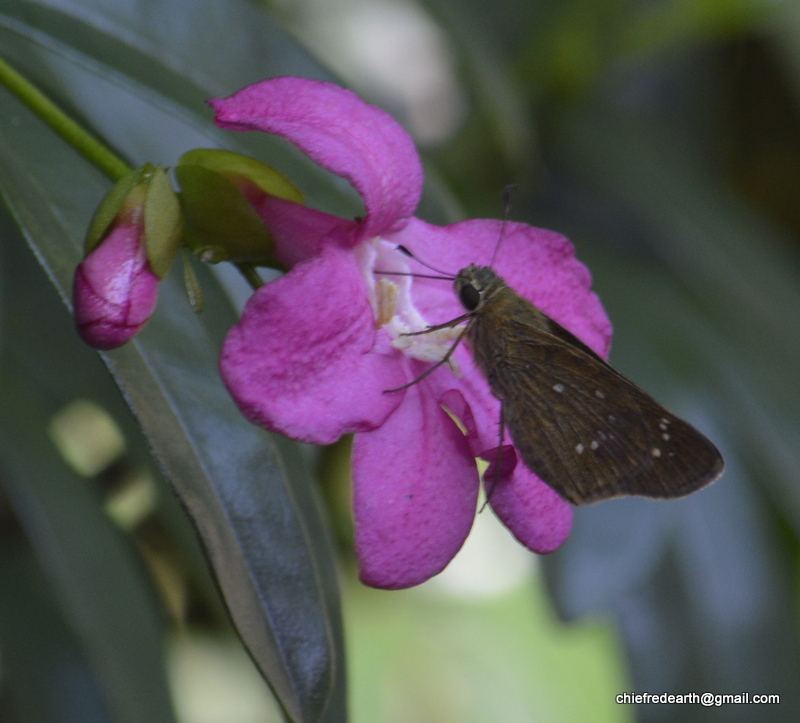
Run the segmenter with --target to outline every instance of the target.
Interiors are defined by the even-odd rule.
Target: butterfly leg
[[[499,443],[497,455],[494,461],[494,473],[492,483],[488,490],[486,488],[486,480],[484,475],[484,483],[485,499],[479,513],[483,512],[484,508],[488,505],[492,493],[495,489],[499,480],[502,460],[504,437],[504,411],[502,402],[501,400],[500,416]]]
[[[470,312],[443,324],[428,327],[422,331],[405,333],[401,336],[414,336],[423,335],[435,331],[453,327],[465,320],[466,320],[475,315],[471,312]]]
[[[417,383],[426,377],[442,365],[448,362],[458,345],[464,337],[470,326],[466,325],[453,344],[448,350],[444,357],[433,366],[418,377],[410,382],[397,388],[388,390],[384,390],[384,393],[390,393],[403,390]],[[424,332],[418,333],[425,333],[446,327],[432,327]]]

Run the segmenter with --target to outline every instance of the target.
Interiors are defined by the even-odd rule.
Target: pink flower
[[[463,343],[454,355],[456,371],[445,365],[405,391],[384,393],[415,379],[444,354],[454,338],[453,329],[412,337],[402,335],[453,319],[464,313],[448,281],[384,275],[377,272],[410,270],[431,273],[396,249],[401,244],[427,263],[454,272],[471,263],[488,264],[500,233],[500,221],[476,219],[439,228],[413,217],[422,190],[422,167],[410,137],[389,115],[346,90],[327,83],[288,77],[268,80],[246,88],[227,99],[212,101],[218,126],[239,130],[259,130],[283,136],[328,170],[347,179],[361,195],[367,212],[362,220],[345,220],[265,194],[250,200],[275,237],[277,256],[291,271],[255,292],[223,344],[221,374],[242,412],[255,423],[298,440],[325,444],[355,432],[352,458],[355,541],[362,582],[381,588],[401,588],[419,584],[442,570],[461,547],[471,527],[478,501],[479,479],[474,457],[494,458],[498,444],[499,405]],[[610,344],[610,325],[596,296],[590,290],[590,272],[576,260],[570,242],[553,232],[509,222],[495,269],[510,285],[604,356]],[[520,542],[538,553],[556,550],[569,534],[573,509],[520,462],[507,434],[501,474],[489,505]],[[464,434],[443,407],[462,421]]]
[[[73,293],[75,319],[79,333],[86,343],[95,348],[106,350],[118,347],[136,335],[151,315],[156,305],[159,280],[148,263],[143,235],[142,213],[136,218],[127,218],[119,222],[102,242],[90,252],[76,270]]]

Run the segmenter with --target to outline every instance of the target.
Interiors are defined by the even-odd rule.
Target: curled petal
[[[356,436],[353,451],[353,502],[355,525],[355,544],[360,566],[360,577],[365,584],[385,589],[399,589],[419,584],[442,571],[461,547],[470,530],[476,509],[479,485],[477,469],[465,437],[439,404],[427,383],[421,382],[408,389],[403,403],[380,429]]]
[[[258,130],[279,135],[289,140],[321,166],[349,180],[363,198],[367,214],[362,230],[362,239],[400,229],[416,209],[422,189],[422,169],[414,144],[406,132],[389,114],[363,101],[352,92],[329,83],[301,78],[281,77],[264,81],[245,88],[228,98],[209,101],[217,113],[215,121],[220,127],[238,130]]]
[[[460,421],[466,431],[466,435],[472,456],[475,457],[480,457],[480,450],[484,449],[486,445],[482,443],[479,433],[477,424],[472,409],[467,402],[462,392],[457,389],[447,389],[440,395],[440,402],[446,408]],[[436,380],[432,380],[432,384],[436,385]]]
[[[460,405],[453,405],[453,391],[446,392],[442,398],[444,403],[466,427],[473,456],[482,457],[484,451],[496,448],[500,439],[500,402],[491,392],[486,378],[474,362],[470,352],[465,345],[456,351],[455,355],[460,369],[460,377],[456,378],[445,366],[432,376],[432,383],[444,386],[458,384],[458,393],[462,401]],[[507,432],[504,437],[507,443],[511,441]]]
[[[566,540],[571,529],[573,511],[572,506],[519,462],[515,467],[511,478],[505,477],[501,472],[489,498],[489,504],[503,523],[512,533],[519,542],[533,551],[542,554],[552,552],[560,547]],[[505,449],[502,466],[506,472]]]
[[[495,467],[498,453],[500,409],[500,403],[488,390],[488,385],[466,355],[460,362],[463,373],[459,390],[449,390],[442,395],[441,401],[464,425],[473,455],[491,463],[484,473],[484,489],[489,496],[490,504],[503,522],[523,545],[538,553],[550,552],[558,548],[566,539],[571,529],[572,507],[525,466],[518,454],[507,430],[501,456],[499,473]],[[432,374],[432,385],[439,381]]]
[[[505,445],[498,447],[486,451],[479,455],[483,459],[489,463],[489,465],[484,473],[484,483],[487,490],[487,494],[491,497],[494,487],[502,481],[512,476],[517,465],[520,461],[515,447],[511,444]]]
[[[460,391],[452,390],[443,394],[442,401],[464,424],[473,454],[491,463],[484,475],[484,488],[489,496],[490,504],[500,519],[523,545],[538,553],[552,552],[563,544],[570,532],[573,512],[572,507],[525,466],[518,454],[507,430],[501,457],[499,473],[495,471],[499,439],[500,402],[487,390],[489,386],[466,353],[460,361],[462,372]]]
[[[330,245],[313,258],[297,266],[285,276],[260,288],[249,300],[239,323],[231,329],[223,345],[220,364],[222,376],[231,394],[247,418],[261,426],[299,440],[323,444],[331,443],[345,433],[367,431],[381,425],[403,399],[403,393],[385,394],[385,390],[401,386],[406,380],[396,353],[387,346],[386,353],[379,353],[375,347],[379,342],[363,279],[352,254]]]
[[[79,332],[86,343],[95,348],[106,350],[118,347],[136,335],[149,318],[156,305],[158,290],[158,279],[149,266],[139,224],[124,224],[117,226],[76,268],[73,291],[75,321]]]

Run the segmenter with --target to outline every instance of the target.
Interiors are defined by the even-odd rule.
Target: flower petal
[[[512,288],[577,336],[600,355],[607,359],[611,336],[611,324],[597,296],[591,290],[591,276],[588,270],[574,255],[574,248],[568,239],[555,232],[509,221],[506,226],[493,268]],[[489,265],[501,234],[502,222],[494,220],[471,220],[443,227],[434,226],[415,218],[401,231],[391,236],[390,240],[406,247],[421,260],[454,275],[470,264]],[[415,279],[412,293],[417,307],[431,323],[442,323],[464,313],[450,283],[433,279]],[[429,271],[409,260],[413,270],[425,273]]]
[[[355,543],[360,569],[360,578],[365,584],[386,589],[399,589],[419,584],[442,571],[461,547],[469,532],[476,510],[479,486],[477,468],[464,436],[452,420],[441,408],[429,385],[424,381],[409,387],[402,404],[378,430],[356,436],[353,451],[353,502],[355,525]]]
[[[522,544],[535,552],[542,554],[552,552],[560,547],[566,540],[570,533],[573,516],[573,507],[523,465],[518,463],[510,479],[500,476],[490,495],[489,504],[503,523]],[[502,468],[507,465],[503,461]]]
[[[277,260],[289,268],[318,254],[323,242],[330,243],[338,240],[338,245],[345,247],[351,244],[350,239],[357,226],[356,222],[343,219],[285,199],[263,193],[257,197],[251,196],[249,200],[270,231],[275,242],[274,255]]]
[[[158,278],[149,267],[139,224],[123,223],[116,227],[78,266],[75,273],[73,292],[75,321],[81,337],[92,347],[105,350],[115,348],[129,341],[147,321],[155,308],[158,292]]]
[[[494,268],[509,285],[578,336],[601,355],[607,356],[611,333],[610,323],[597,297],[591,290],[591,277],[586,267],[574,258],[574,249],[566,238],[553,232],[515,223],[507,223]],[[534,551],[544,553],[557,549],[569,535],[573,512],[571,506],[522,464],[517,463],[510,477],[501,475],[490,496],[490,505],[520,542]],[[473,220],[438,228],[414,218],[403,230],[391,236],[390,240],[408,248],[421,260],[453,275],[471,263],[489,265],[501,234],[502,222],[487,220]],[[462,379],[447,381],[448,370],[444,367],[430,376],[431,384],[457,387],[470,411],[458,410],[457,400],[445,393],[443,397],[458,416],[466,422],[473,451],[482,448],[481,456],[489,457],[498,444],[499,402],[491,393],[487,382],[475,365],[468,350],[464,348],[454,353],[462,372]],[[444,323],[464,313],[451,284],[433,279],[415,279],[412,293],[415,305],[431,324]],[[511,461],[503,459],[504,471]],[[493,484],[491,471],[487,484]]]
[[[385,390],[401,386],[406,380],[396,352],[386,343],[385,353],[376,351],[376,343],[380,342],[363,280],[352,253],[327,245],[319,255],[297,266],[285,276],[262,287],[249,299],[239,323],[231,329],[223,345],[220,364],[222,376],[231,394],[249,420],[266,428],[299,440],[323,444],[331,443],[346,433],[370,430],[382,424],[403,399],[403,393],[384,394]]]
[[[598,298],[591,290],[591,277],[585,266],[575,258],[573,246],[566,238],[554,232],[517,223],[507,223],[495,265],[497,271],[512,288],[550,315],[603,356],[607,356],[610,344],[611,326]],[[415,218],[401,231],[391,235],[389,241],[403,245],[422,261],[453,275],[471,263],[490,264],[501,233],[502,222],[493,220],[471,220],[443,227],[435,226]],[[475,427],[470,436],[475,454],[496,447],[499,441],[498,424],[500,413],[499,401],[494,397],[484,376],[474,363],[465,344],[453,354],[461,370],[461,378],[456,378],[445,365],[429,377],[441,395],[446,388],[459,388],[469,406]],[[411,292],[415,306],[431,324],[444,323],[465,313],[450,282],[435,279],[415,278]],[[431,272],[403,255],[414,271]]]
[[[363,239],[401,228],[416,209],[422,189],[422,169],[414,144],[403,128],[386,112],[363,101],[353,93],[336,85],[302,78],[283,77],[267,80],[245,88],[228,98],[209,101],[216,111],[217,126],[238,130],[258,130],[284,136],[320,165],[334,173],[348,179],[360,194],[365,204],[367,215],[363,225]]]

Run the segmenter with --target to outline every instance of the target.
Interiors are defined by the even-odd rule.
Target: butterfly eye
[[[474,311],[478,306],[480,302],[481,296],[480,292],[473,286],[469,284],[467,284],[460,289],[459,296],[461,302],[465,309],[469,311]]]

